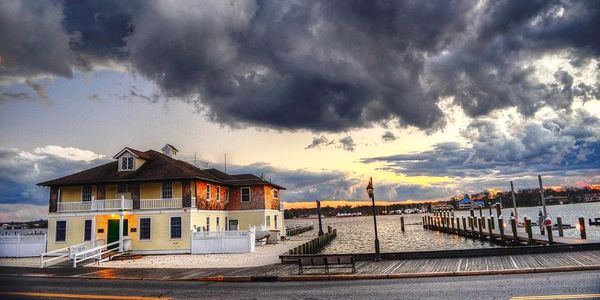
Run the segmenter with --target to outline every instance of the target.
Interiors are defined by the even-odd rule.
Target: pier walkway
[[[258,267],[240,268],[203,268],[199,269],[165,268],[107,268],[89,267],[77,268],[51,267],[43,269],[36,268],[0,267],[0,276],[47,277],[101,279],[193,280],[198,281],[283,281],[328,280],[403,278],[503,274],[600,270],[600,250],[566,252],[487,256],[452,258],[407,259],[395,259],[378,262],[363,260],[356,262],[356,274],[350,274],[343,270],[328,275],[306,271],[304,275],[298,275],[298,266],[294,264],[276,264]]]
[[[515,234],[512,229],[512,224],[510,222],[502,223],[504,230],[500,232],[499,228],[501,223],[497,220],[474,217],[468,217],[456,218],[449,216],[435,217],[437,216],[425,216],[423,219],[423,228],[433,230],[480,240],[488,241],[495,244],[510,245],[545,245],[552,244],[575,245],[587,245],[600,244],[600,241],[594,240],[562,237],[552,231],[548,232],[544,235],[534,233],[538,227],[529,227],[530,233],[525,229],[521,231],[517,229]],[[462,220],[462,228],[461,225],[461,218]]]

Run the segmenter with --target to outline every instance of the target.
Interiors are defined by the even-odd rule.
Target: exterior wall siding
[[[75,202],[82,201],[82,186],[78,185],[80,186],[64,186],[60,187],[60,201],[65,202]]]
[[[227,205],[226,200],[226,191],[228,187],[221,185],[214,184],[201,181],[196,181],[195,188],[196,186],[196,207],[200,210],[225,210]],[[220,201],[216,201],[217,187],[220,185],[221,189]],[[207,199],[206,195],[207,191],[207,186],[209,183],[211,187],[210,199]]]
[[[264,186],[259,185],[257,186],[250,186],[250,201],[246,202],[241,201],[241,187],[231,187],[230,202],[227,210],[244,210],[265,209],[265,190]]]
[[[136,232],[130,232],[130,236],[132,243],[132,251],[164,251],[189,250],[191,246],[190,243],[190,214],[182,211],[174,211],[172,212],[165,212],[153,214],[139,214],[134,216],[130,216],[130,228],[136,228]],[[182,237],[179,239],[170,239],[170,217],[182,217]],[[139,234],[140,230],[139,225],[139,220],[142,218],[151,218],[151,240],[139,240]]]

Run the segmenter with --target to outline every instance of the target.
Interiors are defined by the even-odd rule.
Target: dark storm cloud
[[[0,79],[28,78],[43,75],[71,76],[73,69],[90,70],[96,65],[114,62],[127,66],[134,72],[156,83],[164,99],[179,98],[197,107],[202,106],[212,120],[236,127],[250,125],[292,130],[341,131],[391,121],[428,130],[435,130],[445,125],[444,112],[437,106],[441,98],[450,97],[471,116],[482,116],[498,108],[513,107],[528,116],[545,106],[568,110],[574,98],[593,99],[600,94],[599,83],[574,85],[573,75],[557,68],[554,82],[541,82],[533,75],[536,67],[527,64],[547,54],[567,52],[575,68],[600,56],[600,43],[597,38],[600,16],[598,1],[492,1],[479,3],[475,1],[182,1],[69,1],[65,2],[5,1],[0,4],[0,54],[3,60],[0,70]]]
[[[309,149],[320,148],[320,147],[332,145],[335,142],[330,140],[324,136],[315,136],[310,144],[305,147],[305,149]]]
[[[354,142],[353,138],[351,136],[347,136],[345,137],[340,139],[339,142],[343,150],[352,152],[353,151],[355,150],[356,145]]]
[[[396,140],[396,136],[390,131],[385,131],[382,136],[382,140],[385,142],[389,142],[394,141]]]
[[[584,111],[578,111],[573,115],[564,114],[540,123],[530,122],[522,125],[518,124],[510,129],[516,132],[505,132],[498,129],[494,123],[487,121],[474,121],[463,131],[463,135],[470,140],[470,146],[462,146],[457,143],[439,143],[430,150],[414,153],[362,159],[364,163],[384,162],[383,169],[407,175],[413,175],[461,177],[474,177],[529,176],[539,174],[563,176],[588,175],[597,175],[600,168],[600,134],[597,129],[600,125],[600,119]]]
[[[48,198],[48,192],[46,188],[35,185],[40,182],[68,175],[107,162],[105,159],[97,159],[89,162],[83,161],[66,159],[52,154],[35,154],[16,149],[12,149],[0,148],[0,195],[0,204],[31,204],[42,205],[47,204]]]

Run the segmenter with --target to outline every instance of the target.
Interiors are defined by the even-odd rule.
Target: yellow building
[[[283,213],[280,209],[280,191],[284,188],[251,174],[230,175],[214,169],[201,169],[181,160],[176,159],[177,149],[167,143],[161,152],[150,150],[145,152],[126,147],[114,156],[113,162],[60,178],[40,183],[50,188],[48,227],[48,252],[88,241],[97,245],[113,244],[122,251],[124,246],[135,253],[157,254],[166,253],[190,253],[192,231],[227,231],[246,230],[259,225],[264,230],[277,230],[285,234]]]

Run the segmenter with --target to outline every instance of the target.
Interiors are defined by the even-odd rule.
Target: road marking
[[[524,300],[528,299],[528,300],[549,299],[574,299],[595,298],[600,298],[600,294],[573,294],[571,295],[552,295],[530,296],[521,296],[513,297],[510,299],[517,300]]]
[[[82,294],[76,294],[54,293],[49,293],[27,292],[0,292],[0,295],[14,296],[33,297],[56,298],[66,298],[89,299],[100,299],[123,300],[168,300],[173,299],[168,297],[157,297],[135,296],[118,296],[104,295]]]

